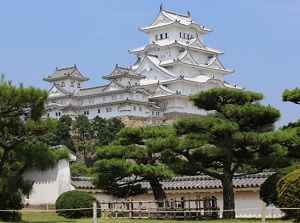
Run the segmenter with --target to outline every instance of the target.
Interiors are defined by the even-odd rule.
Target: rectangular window
[[[98,113],[100,113],[100,109],[98,109]]]
[[[168,38],[168,34],[166,32],[165,34],[165,38]]]
[[[134,105],[134,111],[136,111],[136,107]]]
[[[139,111],[142,111],[142,107],[139,107]]]

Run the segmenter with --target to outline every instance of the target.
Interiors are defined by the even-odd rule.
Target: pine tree
[[[284,134],[281,130],[274,131],[274,123],[279,119],[280,115],[279,111],[269,106],[265,106],[259,103],[263,98],[262,94],[245,91],[227,89],[223,88],[219,89],[215,88],[210,90],[204,91],[192,96],[190,98],[198,108],[208,111],[210,114],[202,118],[195,117],[179,120],[174,126],[180,140],[178,146],[171,149],[175,154],[185,157],[185,159],[174,158],[170,159],[173,163],[173,168],[182,171],[182,168],[191,174],[199,173],[203,173],[222,181],[223,191],[223,217],[229,219],[235,217],[235,207],[233,187],[233,176],[239,172],[255,173],[272,167],[282,165],[286,160],[287,149],[281,145],[291,141],[292,136],[288,134]]]
[[[13,86],[11,82],[6,82],[3,75],[0,81],[0,205],[1,209],[20,209],[22,206],[22,194],[29,194],[32,188],[33,182],[22,179],[22,174],[28,169],[33,168],[42,171],[54,166],[60,158],[65,158],[69,155],[60,151],[52,151],[49,146],[41,142],[38,137],[54,127],[56,123],[51,119],[40,120],[44,111],[44,107],[47,97],[47,92],[33,87],[26,88],[21,84],[17,87]],[[0,219],[5,220],[16,220],[21,216],[16,212],[0,212]]]
[[[174,176],[173,172],[163,163],[164,157],[165,146],[169,147],[171,142],[168,142],[168,136],[174,134],[172,127],[154,126],[156,127],[123,128],[118,135],[119,138],[107,146],[101,147],[97,150],[98,161],[96,161],[93,168],[93,172],[97,175],[94,181],[95,185],[109,193],[117,195],[121,197],[127,197],[127,196],[145,192],[138,183],[142,181],[148,181],[153,192],[155,200],[162,200],[167,198],[167,197],[160,183],[160,180]],[[165,145],[162,147],[157,147],[157,143]],[[119,192],[123,190],[123,194]]]

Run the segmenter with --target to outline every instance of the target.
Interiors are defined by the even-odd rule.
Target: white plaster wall
[[[70,190],[70,176],[69,161],[65,160],[61,160],[55,168],[47,170],[46,172],[42,172],[35,170],[31,170],[24,173],[24,179],[32,180],[35,182],[33,186],[33,190],[28,199],[24,200],[25,204],[33,205],[50,204],[54,204],[59,195],[62,193]]]
[[[235,191],[235,199],[236,217],[246,218],[261,217],[262,211],[263,202],[259,198],[259,194],[258,190],[254,192],[250,190],[248,191]],[[217,199],[217,204],[220,209],[220,215],[222,214],[223,204],[222,191],[217,191],[215,192],[211,191],[193,192],[192,191],[186,192],[178,193],[179,191],[174,192],[170,191],[166,191],[168,199],[179,200],[183,197],[186,199],[194,199],[198,197],[202,198],[205,196],[215,196]],[[267,217],[271,218],[274,217],[282,217],[281,212],[278,208],[274,207],[267,207]],[[154,200],[152,192],[147,194],[139,195],[134,197],[130,197],[127,199],[132,199],[136,201],[140,200],[145,201]],[[107,200],[111,199],[110,201],[116,200],[116,198],[109,197],[108,195],[98,194],[98,199],[107,201]],[[193,205],[191,202],[191,208]]]

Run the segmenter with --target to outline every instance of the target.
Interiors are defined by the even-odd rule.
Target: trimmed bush
[[[281,208],[299,208],[300,206],[300,169],[299,169],[292,172],[284,177],[280,180],[279,181],[277,185],[278,199],[280,209]],[[285,212],[287,218],[294,218],[296,222],[300,222],[300,210],[291,209],[287,210],[283,209],[282,211]]]
[[[268,205],[266,206],[273,205],[279,208],[278,199],[278,194],[276,188],[278,181],[285,176],[290,173],[297,169],[300,169],[300,164],[296,164],[282,169],[278,172],[272,175],[261,185],[260,190],[260,199]]]
[[[57,210],[56,213],[60,216],[62,216],[66,218],[86,218],[93,217],[93,212],[92,208],[93,206],[93,202],[97,202],[97,208],[99,208],[100,204],[98,200],[90,194],[86,192],[73,190],[75,191],[69,191],[64,193],[60,195],[56,201],[55,206]],[[61,209],[77,209],[80,208],[90,208],[92,209],[80,210],[58,210]],[[101,211],[97,209],[97,215],[99,216],[101,215]]]

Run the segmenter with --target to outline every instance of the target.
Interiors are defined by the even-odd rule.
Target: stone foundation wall
[[[120,118],[124,124],[126,128],[127,127],[137,127],[150,125],[150,118],[137,117],[131,116],[122,116],[124,117],[120,117]]]
[[[165,113],[164,116],[165,120],[164,121],[165,124],[169,125],[173,124],[173,122],[179,119],[184,118],[195,116],[198,117],[203,117],[203,115],[192,114],[188,113],[171,112],[169,113]]]
[[[172,125],[174,121],[175,121],[178,119],[190,117],[192,116],[203,117],[203,115],[199,115],[187,113],[171,112],[169,113],[165,113],[163,119],[145,118],[142,117],[128,116],[119,117],[122,121],[126,127],[136,127],[147,126],[152,125],[152,121],[155,120],[155,121],[160,120],[161,124]]]

